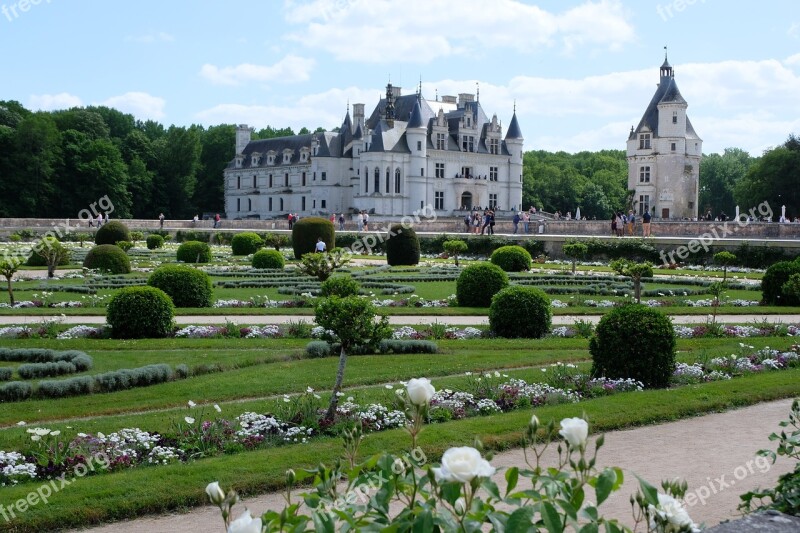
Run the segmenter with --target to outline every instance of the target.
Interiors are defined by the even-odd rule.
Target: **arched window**
[[[378,167],[376,167],[374,171],[374,192],[379,193],[380,189],[380,172]]]
[[[401,172],[399,168],[398,167],[395,171],[395,191],[393,191],[397,194],[401,194]]]
[[[389,194],[391,190],[390,187],[390,168],[388,167],[386,168],[385,179],[385,190],[386,194]]]
[[[364,192],[368,194],[369,188],[369,174],[368,167],[365,167],[364,179],[365,187]]]
[[[472,208],[472,204],[473,198],[471,193],[469,192],[464,192],[461,197],[461,207],[468,210]]]

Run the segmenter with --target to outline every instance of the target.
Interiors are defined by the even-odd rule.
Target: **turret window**
[[[672,118],[672,122],[673,124],[677,124],[678,120],[677,112],[673,112]]]
[[[651,172],[650,166],[643,166],[641,167],[640,168],[639,179],[640,183],[649,183],[650,181],[650,170]]]
[[[646,134],[640,134],[639,139],[639,149],[650,149],[651,147],[651,137],[649,133],[644,133]]]
[[[395,171],[395,191],[393,191],[397,194],[400,194],[401,190],[401,172],[399,168],[398,167]]]
[[[422,141],[417,141],[417,151],[422,151]]]

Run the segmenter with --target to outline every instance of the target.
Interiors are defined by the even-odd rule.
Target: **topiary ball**
[[[212,284],[210,276],[205,272],[186,265],[164,265],[155,270],[148,279],[148,285],[155,287],[165,292],[172,300],[175,306],[180,308],[187,307],[210,307],[212,303]]]
[[[489,311],[489,322],[491,330],[498,336],[510,338],[541,338],[550,332],[552,312],[550,300],[544,292],[534,287],[510,286],[498,292],[492,299]]]
[[[260,236],[253,232],[245,232],[234,235],[231,241],[232,254],[238,256],[244,256],[253,254],[264,246],[264,242]]]
[[[459,307],[489,307],[492,297],[501,290],[507,287],[509,283],[507,274],[494,264],[484,262],[471,264],[463,270],[456,281],[456,295]]]
[[[105,244],[94,246],[87,254],[83,263],[83,268],[94,269],[113,274],[126,274],[131,272],[131,266],[129,257],[121,248],[113,244]]]
[[[303,218],[293,224],[292,233],[292,243],[295,259],[300,259],[305,253],[314,253],[318,237],[321,237],[326,246],[326,250],[331,251],[335,248],[335,230],[334,226],[329,219],[318,217]]]
[[[207,263],[211,261],[211,253],[209,245],[206,243],[198,241],[186,241],[179,246],[176,256],[178,261],[181,261],[185,263]]]
[[[107,307],[107,322],[111,327],[111,337],[122,339],[143,338],[161,338],[169,336],[173,333],[174,325],[174,306],[172,301],[166,293],[154,287],[146,286],[121,288],[111,299]]]
[[[787,294],[783,292],[783,286],[793,274],[800,273],[800,261],[782,261],[775,263],[769,267],[763,275],[761,284],[764,303],[768,305],[789,306],[800,305],[800,299],[791,294]]]
[[[124,223],[114,220],[116,221],[110,221],[99,228],[95,234],[95,242],[97,245],[110,244],[115,244],[120,241],[131,241],[129,228]]]
[[[335,276],[328,279],[321,283],[321,295],[325,297],[336,296],[340,297],[357,296],[360,290],[360,284],[350,276]]]
[[[491,262],[507,272],[515,272],[526,271],[531,268],[532,259],[530,253],[521,246],[513,245],[499,247],[493,252],[490,258]]]
[[[593,360],[592,377],[605,377],[613,379],[630,378],[640,381],[648,388],[663,388],[668,387],[676,366],[675,355],[676,340],[673,326],[669,317],[656,310],[640,304],[632,304],[614,309],[602,317],[590,341],[590,351]]]
[[[418,238],[414,230],[410,225],[399,224],[395,224],[390,227],[385,243],[387,263],[391,266],[412,266],[419,264],[420,254],[420,246]]]
[[[252,259],[252,267],[258,269],[283,269],[285,265],[285,260],[283,256],[279,251],[262,249],[255,253]]]
[[[160,235],[156,234],[152,234],[147,236],[146,241],[147,248],[152,250],[164,247],[164,238]]]

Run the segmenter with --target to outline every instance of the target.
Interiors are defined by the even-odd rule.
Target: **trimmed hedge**
[[[314,253],[317,239],[321,237],[326,246],[326,250],[330,251],[334,249],[335,245],[335,229],[333,224],[328,219],[319,217],[303,218],[293,224],[291,239],[295,258],[299,260],[305,253]]]
[[[32,396],[33,389],[31,383],[27,382],[15,381],[0,386],[0,402],[5,402],[22,401],[28,399]]]
[[[236,256],[244,256],[253,254],[264,246],[264,242],[258,234],[254,232],[245,232],[234,235],[231,241],[232,254]]]
[[[212,303],[212,285],[211,278],[207,273],[187,265],[165,265],[156,269],[149,277],[147,284],[163,291],[171,298],[175,306],[180,308],[191,307],[210,307]]]
[[[391,225],[385,242],[387,263],[391,266],[413,266],[419,264],[420,254],[420,244],[415,231],[410,225],[396,224]]]
[[[431,341],[403,339],[384,339],[378,344],[377,353],[384,354],[393,353],[397,354],[420,353],[438,353],[438,348],[437,344]],[[340,349],[340,345],[334,343],[332,345],[324,341],[312,341],[306,345],[306,356],[310,358],[321,358],[339,354]],[[365,355],[375,353],[366,346],[357,346],[352,349],[348,355]]]
[[[514,245],[500,247],[495,250],[490,257],[491,262],[507,272],[515,272],[526,271],[530,269],[532,260],[530,253],[520,246]]]
[[[544,292],[534,287],[512,286],[499,291],[492,299],[489,311],[489,322],[491,330],[499,336],[509,338],[541,338],[550,332],[552,313],[550,300]]]
[[[508,286],[509,282],[507,274],[497,266],[487,262],[470,264],[463,270],[456,281],[456,295],[459,307],[489,307],[493,296],[498,292]]]
[[[111,299],[107,307],[107,322],[112,328],[111,333],[113,338],[125,339],[134,338],[160,338],[169,336],[173,333],[174,325],[174,306],[172,301],[166,293],[154,287],[146,286],[144,287],[128,287],[120,289]]]
[[[130,232],[127,226],[120,221],[114,220],[115,221],[110,221],[99,228],[95,234],[95,244],[100,245],[114,245],[120,241],[131,241]]]
[[[209,246],[207,243],[198,241],[186,241],[181,244],[178,249],[176,255],[177,260],[186,263],[207,263],[211,261],[211,251]]]
[[[253,255],[252,264],[253,268],[260,269],[283,269],[285,266],[285,260],[283,256],[279,251],[273,250],[260,249]]]
[[[113,274],[126,274],[131,272],[130,260],[126,253],[120,248],[113,244],[101,244],[93,247],[87,254],[83,263],[83,268],[94,269]]]
[[[320,294],[324,297],[337,296],[342,297],[359,295],[361,284],[350,276],[335,276],[329,278],[320,284]]]
[[[161,248],[164,246],[164,238],[160,235],[156,234],[152,234],[147,236],[146,241],[146,245],[148,249],[153,250]]]
[[[640,381],[648,388],[663,388],[668,387],[676,366],[676,340],[673,326],[669,317],[656,310],[640,304],[630,304],[612,310],[601,318],[590,341],[590,351],[593,361],[591,373],[593,377],[605,377],[615,379],[630,378]]]
[[[790,294],[785,294],[783,290],[784,285],[792,275],[800,273],[800,261],[780,261],[770,266],[763,275],[761,284],[764,303],[768,305],[789,306],[800,305],[800,298]]]
[[[11,367],[0,367],[0,381],[9,381],[11,378],[13,374],[14,369]]]

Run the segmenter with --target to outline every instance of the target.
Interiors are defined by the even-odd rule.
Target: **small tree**
[[[6,278],[7,282],[7,289],[9,294],[10,304],[13,308],[15,301],[12,286],[12,279],[14,275],[18,270],[20,265],[20,261],[16,259],[12,259],[10,260],[6,260],[0,261],[0,274]]]
[[[638,263],[625,259],[619,259],[611,262],[609,266],[620,275],[632,278],[634,286],[634,295],[637,303],[640,303],[641,295],[641,278],[653,278],[653,272],[652,265],[650,262]]]
[[[737,257],[732,253],[726,251],[722,251],[715,254],[713,257],[714,262],[719,265],[723,266],[723,279],[722,281],[723,285],[726,281],[727,275],[727,268],[732,265],[737,261]]]
[[[47,266],[48,278],[52,278],[57,267],[61,262],[69,257],[69,252],[55,237],[43,237],[37,247],[37,253],[44,259]]]
[[[84,246],[84,242],[92,240],[92,236],[91,235],[87,233],[82,232],[75,235],[75,239],[79,242],[79,245],[82,249]]]
[[[298,266],[298,270],[303,273],[312,276],[317,277],[321,282],[327,280],[335,270],[346,264],[350,261],[349,257],[345,256],[343,248],[336,248],[328,253],[310,253],[304,254],[301,258],[301,262]]]
[[[585,258],[588,254],[588,247],[585,243],[575,242],[573,243],[565,243],[562,248],[564,254],[572,260],[572,274],[576,275],[576,264],[578,260]]]
[[[144,235],[143,232],[139,231],[134,231],[130,232],[130,242],[134,245],[132,246],[136,246],[137,241],[140,241],[144,239]]]
[[[289,237],[283,234],[271,233],[266,233],[263,237],[264,242],[265,246],[272,246],[276,251],[280,251],[281,248],[288,246],[289,242]]]
[[[382,340],[389,337],[391,333],[388,323],[388,317],[382,314],[379,321],[375,321],[376,316],[375,307],[368,300],[355,296],[351,296],[343,298],[333,296],[319,301],[315,308],[315,322],[325,330],[323,338],[331,344],[335,342],[340,344],[340,354],[335,383],[331,396],[329,407],[325,415],[325,420],[332,420],[335,414],[343,381],[348,351],[358,345],[369,345],[375,347]]]
[[[455,266],[459,265],[458,255],[466,252],[468,248],[467,244],[462,240],[454,239],[456,240],[450,240],[444,241],[442,245],[444,250],[448,255],[453,257],[455,262]]]

